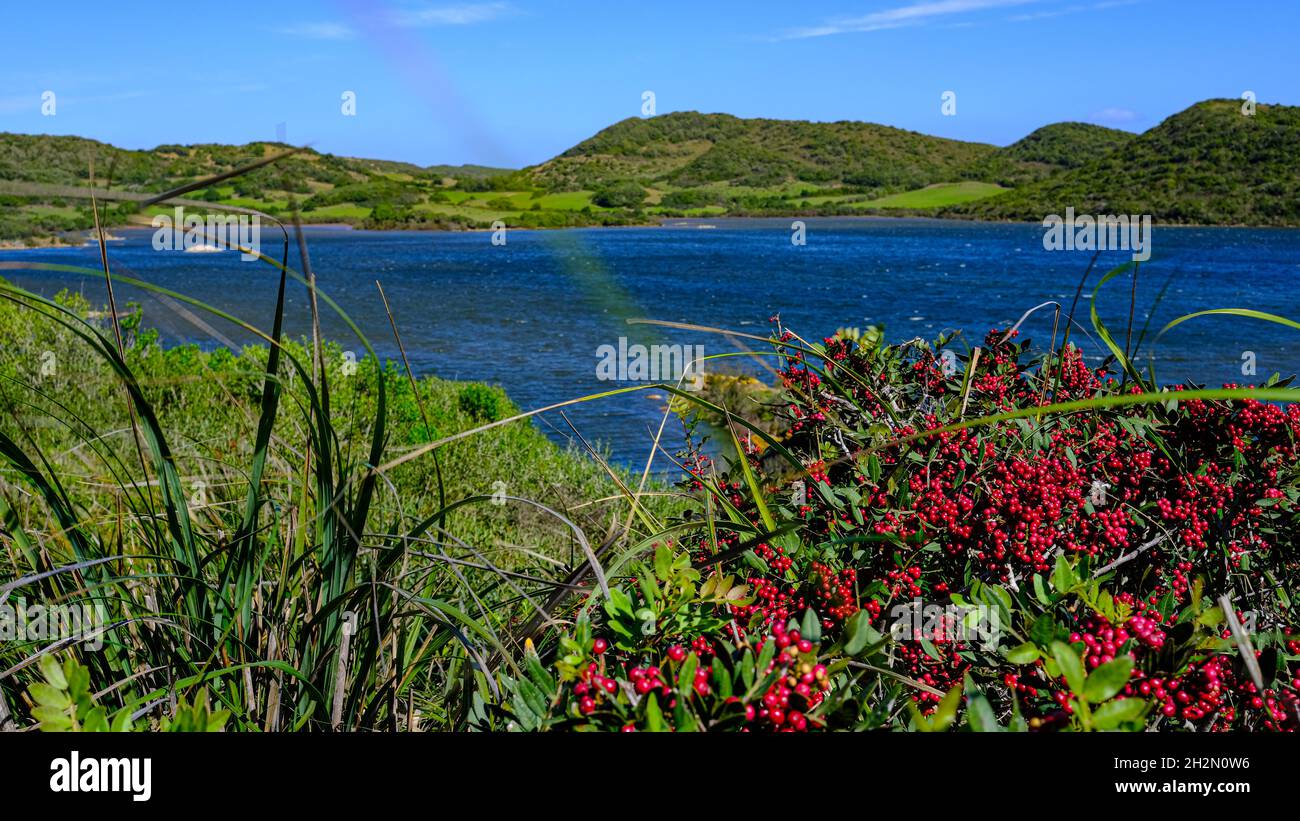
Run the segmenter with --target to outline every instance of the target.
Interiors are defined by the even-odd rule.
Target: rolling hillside
[[[215,144],[162,145],[150,150],[130,150],[79,137],[0,133],[0,240],[47,236],[84,230],[94,225],[88,202],[76,195],[89,185],[92,159],[97,188],[111,190],[109,220],[123,221],[137,209],[119,198],[159,192],[234,169],[290,147],[284,144],[260,142],[237,146]],[[509,171],[481,166],[433,166],[425,168],[410,163],[336,156],[305,149],[299,154],[217,186],[189,194],[190,198],[261,210],[272,215],[289,211],[291,198],[300,204],[307,221],[356,221],[386,214],[401,214],[419,204],[430,204],[428,222],[455,217],[431,207],[444,189],[473,184]]]
[[[15,180],[62,185],[84,185],[89,179],[89,158],[95,159],[99,181],[111,180],[116,186],[129,190],[160,191],[171,185],[230,170],[267,155],[290,148],[287,144],[256,142],[239,146],[215,144],[183,145],[162,145],[150,150],[131,150],[80,137],[0,133],[0,180]],[[293,178],[301,190],[358,182],[376,176],[425,178],[435,180],[445,177],[484,177],[499,174],[506,170],[475,166],[435,166],[428,168],[402,162],[344,157],[304,149],[298,156],[279,162],[274,169],[262,169],[254,173],[259,179],[247,188],[277,184],[281,178]]]
[[[1137,136],[1131,132],[1078,122],[1062,122],[1041,127],[1020,140],[975,163],[971,171],[976,177],[1008,187],[1015,187],[1040,180],[1066,169],[1079,167],[1092,159],[1123,147]]]
[[[794,182],[858,186],[913,188],[961,179],[965,169],[999,151],[992,145],[951,140],[869,123],[855,122],[820,123],[763,119],[742,119],[730,115],[680,112],[645,119],[631,118],[615,124],[551,160],[527,170],[543,186],[565,189],[593,188],[614,179],[627,179],[643,184],[687,188],[720,184],[760,188]]]
[[[1078,213],[1105,214],[1114,213],[1151,214],[1156,222],[1175,223],[1300,226],[1300,107],[1258,104],[1254,117],[1242,115],[1240,100],[1208,100],[1173,115],[1154,128],[1082,164],[992,199],[953,207],[949,214],[980,218],[1038,220],[1072,205]]]

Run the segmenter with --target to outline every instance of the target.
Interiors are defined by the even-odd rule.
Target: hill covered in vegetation
[[[1038,220],[1071,206],[1079,213],[1151,214],[1156,222],[1173,223],[1260,225],[1300,225],[1300,175],[1296,161],[1300,156],[1300,107],[1258,104],[1254,115],[1243,115],[1241,100],[1220,99],[1202,102],[1172,116],[1154,128],[1105,152],[1089,154],[1091,159],[991,200],[954,207],[949,213],[982,218]],[[1048,142],[1041,148],[1059,155]]]
[[[1131,132],[1078,122],[1062,122],[1041,127],[1020,140],[997,151],[974,165],[974,173],[979,177],[1007,187],[1013,187],[1040,180],[1066,169],[1076,168],[1094,158],[1120,149],[1137,136]]]
[[[292,148],[282,143],[256,142],[238,146],[216,144],[164,145],[148,150],[132,150],[81,137],[0,133],[0,240],[55,236],[90,229],[94,223],[85,191],[90,185],[93,164],[95,186],[109,205],[108,223],[121,224],[138,210],[133,202],[198,180],[226,173]],[[403,207],[435,200],[439,191],[501,175],[507,170],[480,166],[433,166],[425,168],[409,163],[337,156],[303,148],[295,155],[214,186],[191,193],[190,197],[235,207],[252,208],[274,215],[288,213],[296,201],[308,222],[358,222],[402,213]],[[453,228],[455,214],[430,212],[431,223],[445,217]]]
[[[866,187],[899,186],[910,188],[959,179],[968,166],[999,151],[995,146],[941,138],[870,123],[841,121],[830,123],[761,119],[743,119],[725,114],[679,112],[651,118],[629,118],[608,128],[551,160],[528,170],[532,177],[550,188],[594,188],[616,179],[629,179],[645,185],[690,188],[720,184],[760,188],[795,182]]]

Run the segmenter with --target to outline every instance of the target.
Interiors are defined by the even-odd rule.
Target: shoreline
[[[609,230],[647,228],[695,227],[717,223],[748,221],[771,221],[795,219],[857,221],[919,221],[970,224],[1042,226],[1040,221],[1001,219],[986,219],[949,216],[933,216],[918,214],[862,214],[840,215],[790,213],[770,215],[721,215],[710,217],[660,217],[653,221],[616,225],[597,223],[585,225],[551,227],[537,226],[505,226],[512,231]],[[373,232],[479,233],[490,232],[492,228],[470,227],[434,227],[424,226],[372,228],[344,222],[323,222],[319,223],[303,223],[303,228],[344,231]],[[57,236],[0,240],[0,251],[37,250],[56,248],[77,248],[96,244],[93,237],[84,237],[79,243],[68,242]],[[1300,225],[1273,225],[1152,222],[1153,227],[1164,229],[1236,229],[1260,230],[1300,230]],[[113,233],[118,231],[131,233],[155,230],[141,225],[125,224],[104,226],[109,242],[125,239]]]

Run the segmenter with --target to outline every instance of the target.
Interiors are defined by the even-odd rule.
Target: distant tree
[[[643,187],[633,181],[618,181],[599,188],[593,193],[592,200],[596,205],[609,208],[634,208],[639,206],[646,200],[647,192]]]

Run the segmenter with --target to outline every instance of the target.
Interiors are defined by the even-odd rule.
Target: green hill
[[[128,190],[153,191],[239,167],[262,157],[291,148],[284,143],[256,142],[238,146],[217,144],[162,145],[150,150],[130,150],[82,137],[19,134],[0,132],[0,180],[14,180],[61,185],[85,185],[89,178],[89,159],[95,158],[97,178]],[[483,178],[505,173],[509,170],[472,165],[456,166],[440,165],[424,168],[411,163],[337,156],[304,149],[297,156],[277,163],[275,167],[254,172],[264,187],[294,177],[295,187],[304,189],[360,182],[375,176],[406,177],[435,181],[445,178]]]
[[[0,240],[68,236],[69,241],[79,241],[79,233],[94,225],[88,202],[81,195],[88,186],[92,160],[98,189],[111,191],[106,197],[110,223],[124,222],[138,209],[130,201],[241,167],[290,147],[276,142],[256,142],[238,146],[217,144],[161,145],[151,150],[131,150],[80,137],[0,133]],[[509,170],[470,165],[422,167],[411,163],[338,156],[305,149],[296,155],[208,189],[192,192],[188,197],[232,206],[251,207],[273,215],[288,213],[295,201],[308,222],[354,222],[381,227],[395,222],[454,227],[474,224],[446,202],[446,191],[508,174]]]
[[[995,146],[935,137],[882,125],[846,121],[827,123],[763,119],[742,119],[730,115],[680,112],[649,118],[630,118],[609,127],[553,159],[526,170],[537,182],[556,190],[595,188],[614,180],[633,180],[643,185],[688,188],[721,184],[762,188],[788,183],[913,188],[961,179],[963,169],[999,151]]]
[[[1258,104],[1254,116],[1243,115],[1240,100],[1208,100],[1172,116],[1154,128],[1086,162],[993,199],[951,207],[946,214],[982,218],[1040,220],[1071,205],[1080,214],[1150,214],[1157,223],[1300,225],[1300,107]]]
[[[975,177],[1009,187],[1014,187],[1041,180],[1060,171],[1078,167],[1099,156],[1121,148],[1137,136],[1131,132],[1078,122],[1062,122],[1041,127],[1020,140],[979,161],[972,167],[971,172]]]
[[[1078,122],[1062,122],[1041,127],[1015,143],[1000,150],[999,154],[1018,161],[1039,165],[1054,169],[1079,167],[1096,155],[1122,147],[1137,136],[1131,132]]]

